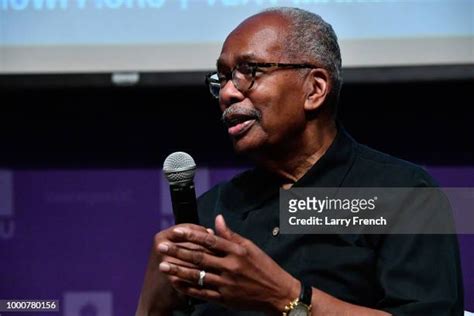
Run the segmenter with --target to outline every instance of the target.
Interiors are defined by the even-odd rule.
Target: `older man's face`
[[[256,79],[251,89],[247,91],[239,91],[230,80],[221,88],[219,101],[221,109],[225,114],[229,134],[233,140],[235,151],[242,153],[260,153],[264,151],[274,152],[279,149],[288,148],[288,143],[297,142],[306,124],[304,106],[305,95],[303,87],[304,79],[297,70],[284,69],[270,70],[263,68],[256,73]],[[292,45],[286,41],[287,23],[281,16],[273,14],[260,14],[245,21],[240,25],[229,35],[224,44],[218,62],[218,71],[222,73],[228,73],[238,64],[243,62],[292,63],[300,63],[304,60],[289,60],[285,53],[285,45]]]

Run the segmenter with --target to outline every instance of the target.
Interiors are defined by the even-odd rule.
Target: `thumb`
[[[242,237],[238,234],[232,231],[227,225],[225,221],[223,216],[220,214],[216,216],[215,223],[216,234],[221,237],[230,241],[239,242],[243,241],[244,238]]]

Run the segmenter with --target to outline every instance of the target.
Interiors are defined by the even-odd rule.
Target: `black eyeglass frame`
[[[278,68],[293,69],[297,69],[312,68],[310,69],[320,68],[320,66],[308,63],[270,63],[248,62],[238,64],[229,72],[225,75],[225,83],[231,80],[236,88],[242,92],[250,90],[254,85],[258,68],[271,68],[273,67]],[[238,68],[244,65],[251,69],[252,80],[249,87],[243,90],[239,89],[234,82],[234,76],[236,69],[238,72]],[[221,87],[221,80],[210,78],[215,75],[218,75],[218,71],[207,73],[205,81],[209,88],[211,95],[218,99],[220,93],[214,94],[212,85],[216,83],[219,87],[219,92]],[[247,74],[240,72],[245,76],[249,74]]]

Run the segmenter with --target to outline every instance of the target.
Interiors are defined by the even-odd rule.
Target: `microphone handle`
[[[195,187],[193,182],[182,184],[176,184],[170,185],[170,189],[173,212],[175,219],[175,224],[187,223],[199,224],[197,210],[197,204],[196,200]]]
[[[190,183],[180,184],[176,184],[170,185],[170,189],[173,211],[174,216],[176,224],[187,223],[199,224],[198,218],[196,196],[194,183],[191,181]],[[194,305],[204,302],[200,300],[192,297],[187,297],[186,305],[182,307],[184,313],[190,313],[194,311]]]

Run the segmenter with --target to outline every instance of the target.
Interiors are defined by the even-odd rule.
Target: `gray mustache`
[[[243,107],[237,106],[231,106],[224,110],[224,111],[221,117],[221,119],[224,123],[226,122],[226,118],[233,115],[243,115],[251,117],[255,117],[258,120],[262,119],[261,118],[261,113],[255,109],[251,109]]]

